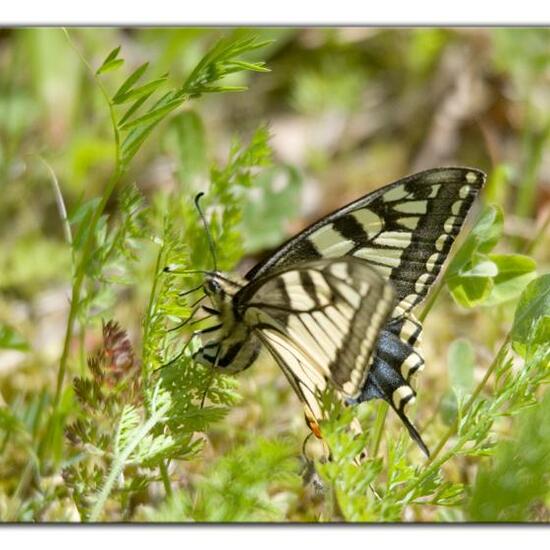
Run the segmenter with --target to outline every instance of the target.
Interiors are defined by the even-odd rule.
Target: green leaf
[[[456,393],[452,389],[448,389],[444,394],[439,405],[439,409],[438,411],[444,424],[449,426],[455,421],[458,411],[458,401]]]
[[[180,92],[169,91],[156,101],[148,113],[123,125],[120,130],[131,130],[126,136],[121,147],[123,163],[128,163],[137,152],[141,145],[159,122],[168,114],[180,105],[186,98],[184,94]]]
[[[113,99],[113,104],[122,104],[135,99],[138,99],[144,96],[148,97],[160,87],[164,83],[165,83],[168,77],[168,73],[159,78],[149,82],[148,83],[136,88],[133,88],[121,94],[117,94]]]
[[[251,70],[265,72],[262,62],[252,63],[250,67],[242,68],[237,65],[242,62],[237,56],[265,46],[272,41],[257,42],[255,37],[251,36],[244,39],[221,38],[203,57],[188,77],[181,89],[183,93],[196,97],[204,93],[224,91],[240,91],[247,88],[238,86],[212,86],[213,83],[221,80],[228,75],[243,70]]]
[[[488,254],[494,247],[502,234],[503,222],[503,212],[497,207],[492,205],[485,208],[476,224],[460,249],[451,262],[446,275],[446,279],[450,292],[457,303],[465,307],[472,307],[482,303],[490,297],[494,284],[494,279],[498,274],[498,266]]]
[[[205,86],[202,92],[205,93],[212,93],[233,92],[240,92],[248,90],[248,86],[232,85],[221,85],[217,86]]]
[[[451,385],[453,389],[459,397],[471,393],[475,384],[474,378],[475,356],[471,343],[467,340],[463,339],[458,339],[450,344],[448,354],[448,366]]]
[[[491,205],[485,208],[475,225],[461,247],[452,260],[447,271],[449,278],[460,274],[468,270],[470,265],[474,259],[479,257],[482,253],[487,253],[491,251],[499,240],[502,233],[503,223],[503,214],[499,207]]]
[[[463,307],[470,308],[482,303],[489,297],[492,291],[494,283],[492,278],[488,277],[455,277],[447,281],[448,287],[455,301]]]
[[[120,66],[124,63],[124,59],[118,59],[118,54],[120,51],[121,47],[119,46],[112,50],[105,59],[100,67],[96,70],[96,76],[114,69]]]
[[[270,69],[266,68],[264,62],[253,63],[240,60],[234,61],[230,64],[231,68],[238,71],[243,70],[248,70],[256,72],[270,72]]]
[[[73,235],[73,249],[78,250],[86,240],[90,229],[90,221],[101,199],[100,197],[95,197],[80,205],[69,217],[69,221],[71,224],[78,224],[78,229]]]
[[[0,323],[0,349],[12,349],[22,351],[29,351],[29,344],[16,330],[9,326],[2,323]]]
[[[493,278],[494,285],[491,293],[483,305],[488,306],[492,306],[512,300],[518,297],[528,283],[532,281],[536,276],[536,261],[529,257],[524,255],[502,254],[490,254],[491,261],[498,267],[498,274]]]
[[[124,64],[124,60],[122,59],[117,59],[113,60],[101,67],[101,70],[98,70],[97,75],[103,74],[105,73],[116,69]]]
[[[118,122],[119,130],[123,127],[125,122],[142,106],[153,93],[153,90],[149,93],[141,96],[131,105]]]
[[[484,256],[476,256],[476,258],[469,267],[464,269],[460,271],[460,277],[474,277],[491,278],[497,276],[498,272],[498,267],[492,260],[488,259]]]
[[[176,108],[183,102],[183,98],[178,98],[161,105],[156,108],[154,108],[145,114],[120,126],[120,130],[127,130],[150,123],[155,123],[159,121]]]
[[[515,314],[511,335],[512,340],[516,343],[523,344],[527,343],[529,338],[530,333],[534,326],[539,320],[550,316],[550,273],[541,276],[530,282],[521,295],[519,301]]]
[[[506,204],[507,193],[509,192],[510,188],[509,183],[512,177],[512,171],[511,166],[504,164],[499,164],[494,167],[488,179],[484,192],[485,201],[488,203]]]
[[[493,249],[501,237],[503,228],[503,213],[500,207],[495,205],[489,205],[483,212],[479,220],[472,230],[472,235],[478,241],[477,251],[488,253]]]
[[[147,69],[149,64],[150,63],[146,62],[140,66],[126,79],[113,96],[112,101],[116,104],[121,96],[124,96],[134,85],[140,79]]]

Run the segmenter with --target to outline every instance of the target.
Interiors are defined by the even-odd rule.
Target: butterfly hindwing
[[[435,280],[461,227],[472,204],[484,182],[485,176],[478,170],[467,168],[439,168],[418,173],[388,185],[356,201],[324,218],[281,246],[272,256],[249,272],[245,278],[251,280],[268,272],[276,266],[293,265],[319,258],[334,258],[344,256],[352,256],[366,260],[394,285],[398,303],[393,316],[398,316],[408,312],[424,298]]]
[[[363,260],[345,257],[337,260],[319,260],[288,268],[280,268],[254,280],[235,296],[234,301],[237,313],[253,331],[276,359],[300,397],[314,410],[312,402],[327,385],[327,381],[347,398],[358,397],[365,382],[380,329],[387,321],[394,305],[394,290],[385,280]],[[315,417],[319,411],[314,409]]]

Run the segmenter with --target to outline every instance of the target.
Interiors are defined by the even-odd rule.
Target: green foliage
[[[359,466],[353,462],[354,458],[359,456],[365,447],[367,440],[366,434],[356,435],[349,429],[354,417],[353,410],[349,408],[344,410],[334,404],[329,408],[330,416],[328,421],[322,423],[322,430],[323,436],[330,450],[330,460],[317,464],[316,468],[324,482],[330,487],[336,508],[345,521],[371,521],[382,520],[381,513],[388,514],[387,510],[382,511],[378,506],[378,501],[370,487],[373,482],[381,473],[383,466],[381,458],[367,459]]]
[[[95,228],[95,233],[92,237],[90,226],[92,218],[98,206],[98,199],[92,199],[83,204],[70,216],[70,220],[77,228],[73,242],[74,254],[80,254],[89,239],[94,239],[94,246],[89,260],[84,267],[85,280],[84,290],[79,307],[79,316],[83,320],[102,315],[112,307],[117,296],[117,285],[129,285],[134,281],[131,274],[132,266],[138,258],[139,241],[145,238],[147,227],[145,219],[146,209],[143,198],[137,189],[131,185],[121,189],[118,201],[118,223],[114,223],[105,215],[100,217]]]
[[[141,84],[148,64],[140,65],[110,96],[98,82],[109,101],[117,150],[115,171],[102,196],[88,199],[72,210],[68,220],[70,226],[68,237],[73,259],[73,294],[64,351],[58,378],[58,389],[49,418],[38,413],[37,420],[47,419],[40,433],[33,433],[7,408],[2,410],[3,447],[17,445],[29,452],[36,452],[34,440],[39,435],[39,448],[47,449],[54,434],[62,431],[65,420],[61,392],[75,320],[84,328],[95,317],[109,315],[120,296],[121,285],[135,285],[140,258],[150,239],[158,251],[142,338],[142,354],[136,353],[125,331],[112,322],[103,325],[103,343],[99,352],[88,358],[89,376],[76,377],[73,384],[76,402],[71,405],[74,418],[65,431],[73,456],[62,471],[65,484],[82,520],[95,521],[104,517],[106,509],[113,510],[122,518],[131,517],[137,501],[146,493],[151,483],[161,480],[167,492],[172,492],[166,464],[171,460],[190,460],[199,452],[204,440],[200,435],[211,423],[220,421],[237,398],[234,381],[192,364],[189,353],[182,353],[166,367],[162,369],[181,334],[167,330],[176,321],[192,313],[181,293],[181,278],[164,273],[163,266],[174,263],[197,267],[207,260],[199,249],[205,233],[188,193],[173,197],[166,209],[148,207],[134,185],[122,185],[121,178],[138,149],[155,126],[184,101],[211,92],[235,91],[234,87],[217,84],[219,80],[237,72],[250,70],[264,72],[263,62],[248,63],[239,56],[263,45],[252,38],[220,40],[201,60],[180,89],[170,91],[155,100],[155,95],[166,82],[166,75]],[[231,267],[242,254],[240,234],[236,230],[242,208],[238,190],[250,188],[257,169],[269,163],[268,131],[260,128],[247,148],[234,141],[226,166],[212,168],[210,201],[221,211],[211,216],[213,232],[222,251],[219,255],[220,266]],[[97,71],[96,76],[112,73],[123,65],[119,47],[110,53]],[[2,332],[5,347],[29,349],[7,325]],[[116,186],[118,193],[115,214],[104,214],[107,203]],[[25,517],[26,511],[13,509],[19,504],[14,497],[8,507],[9,516]],[[49,400],[43,398],[39,411],[48,411]],[[38,475],[43,467],[40,456],[34,464]],[[174,223],[183,212],[187,224]],[[194,239],[198,245],[191,250],[185,245]],[[130,105],[119,115],[118,108]]]
[[[234,73],[244,71],[267,72],[263,62],[247,62],[241,59],[242,55],[265,46],[267,42],[258,42],[253,36],[242,39],[221,39],[199,62],[181,87],[166,90],[165,86],[168,80],[168,73],[137,86],[147,70],[149,63],[142,64],[130,74],[111,97],[110,101],[116,123],[116,133],[120,142],[120,158],[122,166],[126,166],[138,151],[145,140],[157,125],[184,102],[191,98],[197,98],[204,94],[216,92],[243,91],[247,87],[239,86],[231,86],[220,84],[221,80]],[[97,76],[123,66],[123,59],[119,58],[120,47],[116,47],[108,56],[96,72]],[[116,108],[126,105],[123,112],[119,114]],[[167,91],[160,93],[163,88]]]
[[[492,306],[517,298],[523,289],[535,276],[536,263],[532,258],[518,254],[495,254],[491,252],[502,236],[503,224],[503,215],[501,210],[493,205],[485,208],[478,221],[471,231],[461,248],[454,257],[447,271],[446,280],[453,297],[459,304],[465,307],[472,307],[480,304]]]
[[[474,387],[475,354],[472,345],[468,340],[462,339],[450,343],[448,355],[448,365],[451,387],[458,397],[470,394]]]
[[[525,289],[520,298],[516,312],[512,329],[512,339],[517,345],[520,351],[524,349],[525,344],[534,338],[542,344],[550,340],[549,323],[550,325],[550,274],[546,274],[531,282]],[[534,327],[538,327],[538,331]]]
[[[467,339],[459,339],[450,344],[448,353],[447,364],[450,386],[443,396],[440,407],[440,412],[443,422],[447,425],[451,425],[456,417],[460,400],[471,394],[474,388],[475,353],[471,344]]]
[[[22,351],[26,351],[30,348],[26,341],[16,330],[9,326],[4,324],[0,324],[0,349],[13,349]]]
[[[322,425],[323,435],[330,450],[330,460],[316,465],[317,470],[330,490],[333,500],[333,510],[327,519],[332,519],[357,522],[393,522],[403,520],[405,509],[411,506],[450,506],[458,503],[463,490],[462,485],[445,481],[438,470],[416,466],[408,457],[408,442],[406,434],[402,434],[395,440],[389,439],[386,460],[378,456],[358,459],[368,440],[367,433],[358,434],[350,429],[355,412],[352,408],[336,410],[332,408],[331,419]]]
[[[169,396],[159,383],[150,387],[141,387],[138,368],[133,349],[126,334],[116,324],[108,323],[103,328],[103,347],[98,354],[90,358],[88,364],[92,378],[75,378],[73,384],[76,397],[80,405],[81,411],[78,419],[66,428],[66,436],[80,456],[79,460],[65,469],[63,475],[67,486],[71,489],[82,520],[98,521],[110,495],[116,492],[123,518],[130,513],[132,503],[130,497],[137,491],[144,491],[157,476],[150,472],[166,458],[189,458],[197,452],[198,442],[192,440],[192,432],[180,430],[176,433],[165,427],[171,404]]]
[[[550,414],[550,393],[547,392],[538,404],[524,412],[516,418],[508,441],[502,441],[497,445],[493,458],[480,467],[467,505],[468,519],[479,522],[510,521],[520,522],[529,520],[532,516],[541,521],[546,521],[547,517],[537,518],[536,505],[542,506],[548,495],[548,485],[550,481],[550,437],[548,421]]]
[[[145,316],[141,368],[137,367],[133,349],[124,333],[111,324],[105,325],[103,353],[88,360],[93,380],[77,378],[74,383],[76,395],[82,410],[81,418],[67,429],[67,437],[86,458],[65,470],[65,480],[71,488],[82,519],[94,521],[99,519],[110,496],[118,497],[122,518],[131,515],[136,494],[147,490],[149,484],[158,479],[158,474],[150,473],[169,460],[190,460],[200,451],[203,441],[198,434],[207,430],[210,424],[220,421],[227,412],[227,406],[236,403],[235,382],[230,378],[216,374],[192,361],[189,344],[180,352],[181,332],[167,330],[174,321],[178,323],[192,314],[192,309],[181,294],[180,275],[165,272],[164,267],[170,265],[196,266],[209,261],[205,256],[193,265],[189,248],[183,243],[204,241],[204,229],[189,197],[183,196],[173,201],[164,214],[163,235],[155,239],[159,247],[148,309]],[[208,196],[223,203],[224,209],[220,219],[213,216],[211,222],[218,246],[228,251],[217,259],[223,266],[235,261],[240,252],[240,236],[233,227],[240,219],[241,208],[234,191],[251,186],[251,170],[265,163],[269,153],[267,132],[261,128],[253,137],[248,148],[234,143],[226,166],[212,169],[212,192]],[[98,264],[105,267],[111,251],[117,246],[124,250],[124,258],[136,259],[131,245],[143,235],[135,218],[142,210],[140,198],[133,193],[122,197],[121,205],[128,214],[111,237],[102,241],[102,247],[96,255]],[[183,208],[187,212],[189,221],[182,230],[174,227],[173,221]],[[121,375],[121,369],[127,371],[122,380],[112,378]],[[113,418],[116,426],[113,438]]]
[[[254,38],[244,29],[140,29],[130,32],[114,29],[4,29],[0,65],[0,174],[2,183],[0,269],[0,519],[7,521],[548,521],[548,391],[550,355],[549,277],[548,272],[548,219],[545,214],[543,153],[549,141],[546,29],[415,29],[256,29]],[[280,371],[266,360],[237,379],[213,372],[191,360],[200,342],[192,331],[207,325],[195,310],[201,276],[188,270],[213,269],[206,233],[193,201],[197,191],[214,243],[219,270],[243,270],[313,218],[429,161],[434,166],[452,160],[488,171],[484,210],[451,263],[444,280],[459,309],[435,290],[421,316],[431,315],[424,331],[426,374],[419,379],[415,421],[432,453],[426,461],[385,403],[366,403],[350,409],[328,401],[329,417],[321,429],[330,454],[300,461],[300,445],[306,433],[295,396]],[[463,113],[457,92],[465,81],[472,103]],[[224,94],[248,87],[248,94]]]
[[[189,521],[211,522],[268,521],[282,521],[296,498],[295,494],[301,485],[295,442],[280,440],[269,440],[259,437],[252,443],[235,449],[214,463],[206,473],[197,481],[193,492],[181,491],[176,494],[156,511],[147,514],[147,520],[160,522]]]

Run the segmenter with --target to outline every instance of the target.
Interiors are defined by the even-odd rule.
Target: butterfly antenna
[[[196,195],[194,201],[197,209],[201,218],[203,225],[205,229],[214,266],[214,271],[218,271],[214,244],[209,228],[208,224],[199,203],[200,200],[205,193],[201,192]]]

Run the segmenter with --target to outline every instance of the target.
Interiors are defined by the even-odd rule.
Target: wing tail
[[[377,354],[375,358],[362,393],[356,402],[361,402],[377,398],[385,400],[391,406],[407,429],[411,437],[419,446],[424,453],[429,457],[429,451],[421,436],[408,417],[406,410],[415,400],[416,393],[401,373],[392,364],[381,357],[381,354]],[[417,354],[411,348],[409,357],[416,359]],[[401,341],[401,348],[404,349],[409,346]]]

